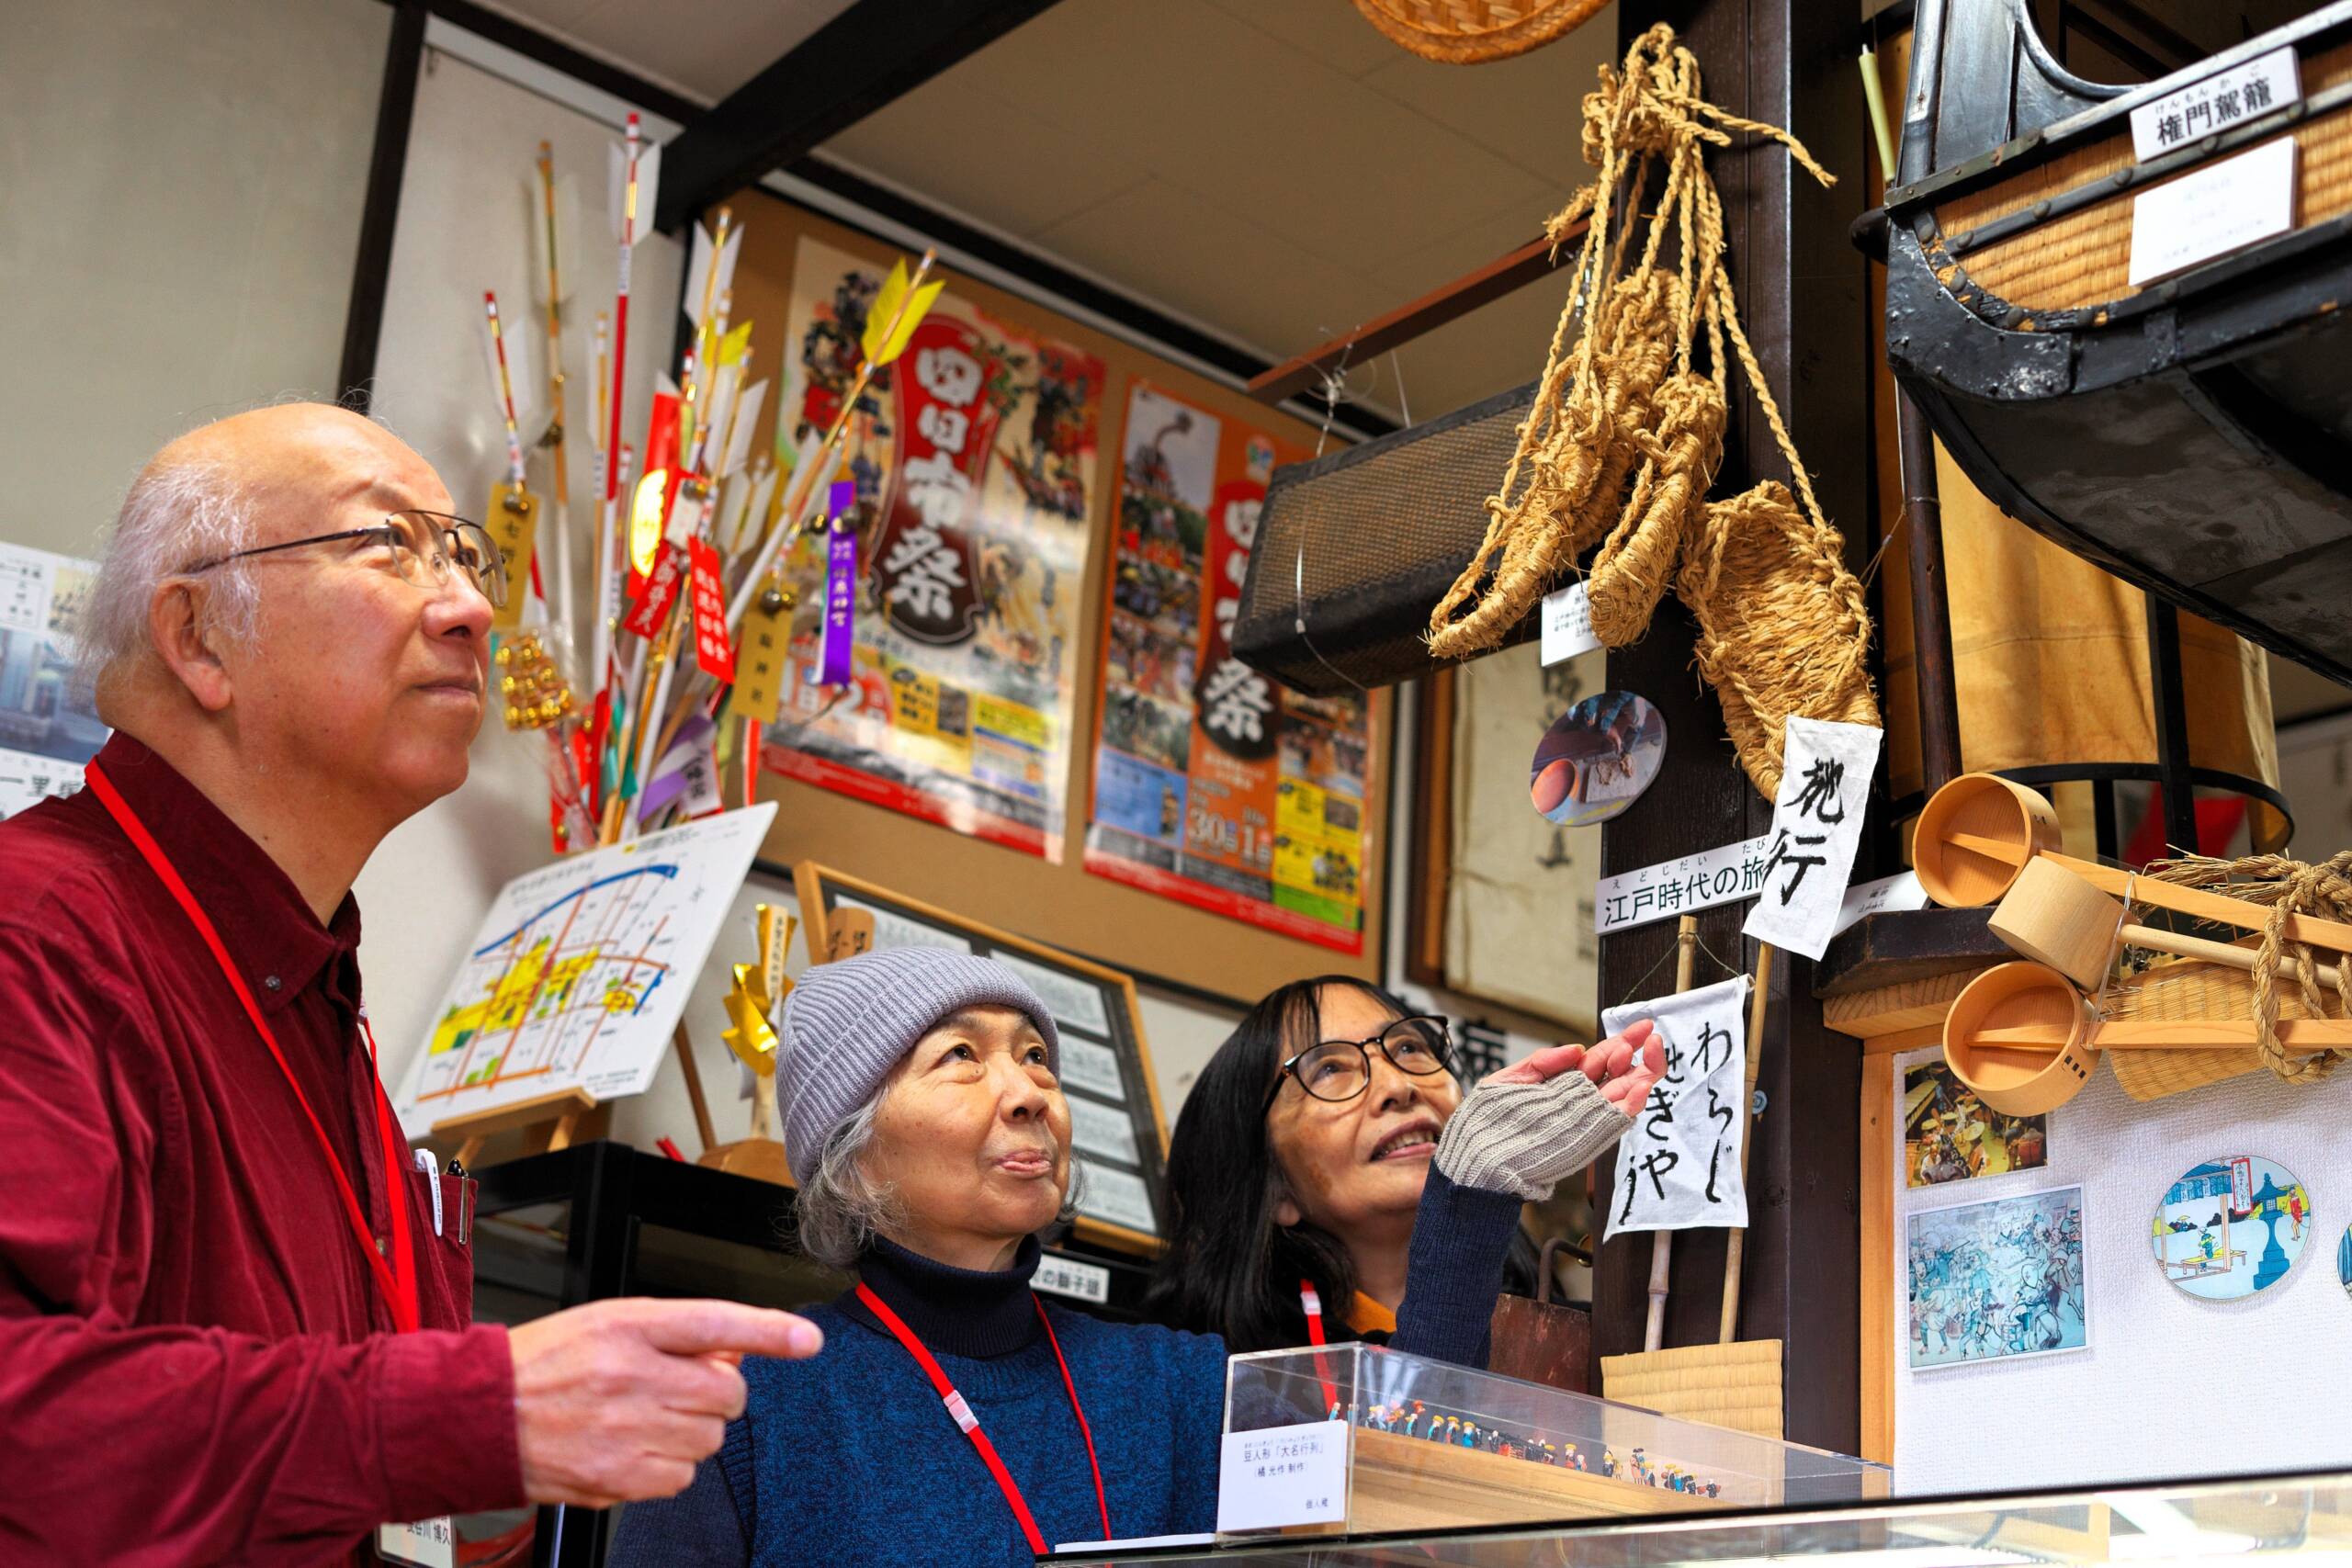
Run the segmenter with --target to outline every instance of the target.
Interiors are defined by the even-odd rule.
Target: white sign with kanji
[[[1761,886],[1763,864],[1771,840],[1766,835],[1600,878],[1595,896],[1595,931],[1600,936],[1658,920],[1757,896]]]
[[[2301,92],[2296,49],[2287,44],[2133,108],[2131,117],[2135,159],[2144,162],[2299,102]]]
[[[1219,1534],[1341,1521],[1346,1515],[1349,1422],[1334,1419],[1224,1434],[1218,1478],[1217,1530]]]
[[[2285,137],[2165,182],[2134,197],[2128,281],[2136,288],[2292,230],[2297,192],[2297,142]]]
[[[1546,595],[1542,603],[1540,661],[1544,668],[1600,648],[1601,644],[1591,625],[1588,583],[1580,581]]]
[[[1747,1225],[1747,1206],[1739,1163],[1747,1108],[1744,1029],[1750,979],[1743,976],[1713,986],[1602,1011],[1603,1032],[1613,1036],[1642,1019],[1653,1021],[1666,1056],[1665,1071],[1617,1147],[1614,1184],[1608,1201],[1607,1237],[1626,1232]]]
[[[1862,829],[1866,804],[1883,735],[1879,728],[1791,716],[1786,722],[1783,771],[1757,903],[1742,929],[1745,935],[1817,960],[1836,931]]]

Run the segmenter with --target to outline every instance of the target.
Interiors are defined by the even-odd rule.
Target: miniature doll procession
[[[1577,1444],[1565,1440],[1555,1443],[1540,1433],[1511,1430],[1453,1416],[1430,1413],[1421,1400],[1372,1405],[1331,1404],[1326,1419],[1345,1419],[1358,1427],[1586,1472],[1594,1468]],[[1599,1472],[1607,1478],[1629,1481],[1661,1490],[1714,1498],[1721,1497],[1721,1483],[1702,1479],[1676,1463],[1655,1464],[1638,1446],[1622,1460],[1613,1448],[1601,1448]]]
[[[858,1275],[853,1292],[808,1314],[826,1334],[824,1351],[808,1361],[746,1360],[747,1405],[682,1495],[624,1511],[609,1560],[623,1568],[764,1561],[1020,1562],[1059,1544],[1208,1531],[1215,1524],[1227,1345],[1219,1336],[1109,1322],[1047,1303],[1031,1292],[1040,1230],[1069,1211],[1070,1115],[1057,1082],[1059,1038],[1052,1014],[1017,974],[992,961],[934,948],[895,948],[811,967],[785,1003],[778,1077],[803,1249]],[[1520,1210],[1622,1137],[1663,1065],[1661,1050],[1640,1030],[1595,1048],[1555,1047],[1483,1081],[1431,1138],[1395,1342],[1400,1349],[1473,1367],[1483,1361],[1494,1294]],[[1269,1069],[1260,1095],[1279,1094],[1286,1078]]]

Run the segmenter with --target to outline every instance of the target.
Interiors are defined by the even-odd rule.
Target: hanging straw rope
[[[2352,850],[2314,865],[2277,855],[2256,855],[2230,861],[2190,855],[2150,863],[2145,874],[2154,879],[2181,886],[2219,890],[2233,897],[2269,908],[2251,976],[2258,1055],[2273,1075],[2290,1083],[2312,1084],[2328,1077],[2352,1052],[2332,1049],[2307,1055],[2290,1055],[2278,1040],[2276,1028],[2280,1010],[2277,967],[2282,959],[2292,964],[2298,993],[2309,1018],[2329,1017],[2319,986],[2316,965],[2308,944],[2285,941],[2284,925],[2290,913],[2352,922]],[[2338,963],[2335,998],[2339,1017],[2352,1017],[2352,963]]]
[[[1861,590],[1843,563],[1843,540],[1826,519],[1745,332],[1724,268],[1724,213],[1703,154],[1744,131],[1771,138],[1825,186],[1835,181],[1785,130],[1732,115],[1703,100],[1696,60],[1663,24],[1650,28],[1584,100],[1583,156],[1598,174],[1547,226],[1555,240],[1590,215],[1534,403],[1488,512],[1489,525],[1475,558],[1432,611],[1430,648],[1436,658],[1460,660],[1495,648],[1588,549],[1600,546],[1587,578],[1594,631],[1611,648],[1638,639],[1670,584],[1699,619],[1698,666],[1718,693],[1743,765],[1766,795],[1777,793],[1785,719],[1791,714],[1872,724],[1879,721],[1865,660],[1870,626]],[[1736,355],[1789,468],[1798,494],[1771,480],[1723,502],[1705,501],[1723,454],[1729,360]],[[1644,223],[1634,206],[1657,169],[1665,176],[1656,209]],[[1669,232],[1678,242],[1672,268],[1659,265]],[[1644,239],[1631,272],[1625,263],[1637,229]]]

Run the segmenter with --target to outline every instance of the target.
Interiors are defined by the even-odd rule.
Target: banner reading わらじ
[[[951,289],[937,301],[900,358],[870,381],[844,450],[861,515],[876,519],[858,566],[849,684],[823,685],[820,662],[829,543],[818,532],[802,541],[786,570],[798,599],[787,671],[765,761],[778,773],[1058,862],[1062,854],[1071,715],[1104,367],[1093,355],[992,319]],[[788,334],[792,392],[782,415],[801,431],[828,427],[854,378],[867,310],[883,281],[883,269],[808,237],[797,251]]]
[[[1230,423],[1138,380],[1130,389],[1105,632],[1103,679],[1085,863],[1089,871],[1351,954],[1361,954],[1370,719],[1365,697],[1311,698],[1283,688],[1232,657],[1229,638],[1269,479],[1275,464],[1306,456],[1266,434]]]

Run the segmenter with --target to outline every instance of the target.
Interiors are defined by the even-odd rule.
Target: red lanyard
[[[1300,1296],[1306,1317],[1310,1344],[1319,1348],[1328,1343],[1323,1324],[1319,1293],[1311,1280],[1301,1279]],[[1336,1412],[1339,1402],[1338,1392],[1326,1358],[1318,1354],[1314,1359],[1317,1377],[1329,1406]]]
[[[1035,1553],[1042,1556],[1049,1551],[1018,1487],[970,1408],[934,1358],[899,1316],[862,1280],[854,1292],[923,1370],[956,1426],[967,1436],[1003,1494]],[[1042,1304],[1033,1300],[1063,1377],[1071,1405],[1087,1449],[1102,1518],[1102,1540],[1114,1540],[1107,1509],[1107,1500],[1091,1432],[1057,1339]]]
[[[97,798],[132,842],[194,925],[286,1079],[320,1144],[362,1254],[389,1303],[396,1327],[403,1332],[418,1329],[421,1319],[415,1258],[411,1241],[402,1145],[379,1077],[374,1077],[377,1052],[364,1010],[359,1016],[368,1046],[379,1126],[386,1164],[385,1193],[391,1223],[390,1260],[380,1251],[344,1167],[293,1073],[277,1039],[228,953],[217,931],[167,856],[95,761],[85,769],[85,778]]]

